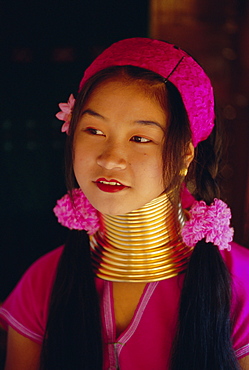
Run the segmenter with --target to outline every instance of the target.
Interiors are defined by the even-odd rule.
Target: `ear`
[[[192,142],[189,142],[186,152],[184,156],[184,163],[187,169],[188,169],[189,166],[192,161],[193,161],[194,157],[194,152],[195,150]]]

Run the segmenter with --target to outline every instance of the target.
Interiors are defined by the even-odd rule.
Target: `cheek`
[[[146,153],[142,153],[144,154],[134,163],[133,161],[133,170],[137,175],[139,174],[145,176],[146,174],[146,178],[156,179],[159,180],[163,178],[163,166],[161,154],[159,155],[154,155]]]
[[[74,172],[77,179],[77,175],[79,175],[86,172],[88,168],[89,157],[88,156],[87,152],[82,150],[77,150],[76,148],[74,155],[74,159],[73,164]]]
[[[74,150],[74,161],[77,162],[83,162],[84,160],[88,161],[91,156],[92,158],[93,147],[86,145],[86,144],[83,140],[76,142]]]
[[[164,183],[163,179],[164,175],[163,177],[163,163],[161,155],[159,158],[158,156],[158,160],[154,162],[153,169],[154,167],[153,174],[154,178],[155,178],[161,183],[162,180]]]

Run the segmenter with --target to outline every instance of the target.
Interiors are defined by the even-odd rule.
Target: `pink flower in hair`
[[[72,196],[70,197],[69,193],[62,197],[57,203],[53,210],[58,219],[58,222],[64,226],[70,229],[83,230],[87,230],[88,234],[92,235],[98,230],[99,226],[99,220],[97,211],[90,203],[84,194],[80,189],[74,189],[72,192]]]
[[[231,248],[230,243],[233,238],[234,229],[230,227],[231,211],[226,204],[222,200],[218,199],[214,199],[214,202],[209,206],[203,201],[195,201],[190,211],[190,218],[185,224],[181,232],[183,240],[188,246],[193,247],[195,246],[197,242],[205,238],[206,242],[210,242],[219,247],[220,251],[225,249],[230,250]]]
[[[75,103],[75,99],[73,95],[74,94],[71,94],[68,99],[67,103],[61,103],[59,104],[59,108],[62,110],[56,114],[56,117],[60,120],[65,121],[61,129],[62,132],[66,132],[68,134],[70,122],[71,121],[72,111]]]

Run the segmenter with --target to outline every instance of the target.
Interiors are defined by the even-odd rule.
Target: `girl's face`
[[[144,92],[144,88],[135,83],[115,80],[108,80],[96,88],[91,94],[83,108],[83,112],[76,129],[74,139],[74,171],[78,184],[92,205],[101,213],[113,215],[124,214],[141,207],[159,195],[164,191],[162,164],[162,153],[164,137],[164,131],[166,124],[166,114],[156,100]]]

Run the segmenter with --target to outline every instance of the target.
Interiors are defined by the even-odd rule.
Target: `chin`
[[[111,204],[106,205],[106,206],[102,204],[101,205],[97,204],[93,204],[93,205],[100,213],[108,215],[115,216],[122,215],[130,212],[138,208],[139,207],[133,208],[135,207],[130,207],[126,205],[123,205]]]

